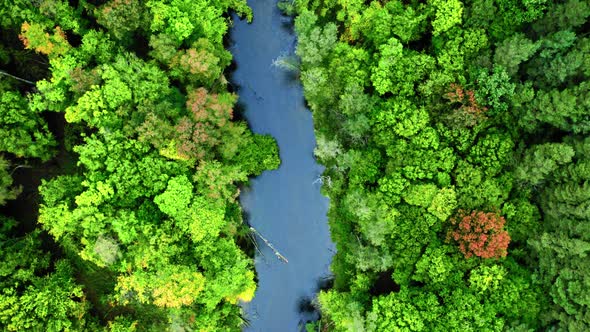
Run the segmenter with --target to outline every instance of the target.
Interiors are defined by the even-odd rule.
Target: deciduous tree
[[[468,258],[474,255],[483,258],[500,258],[506,256],[510,237],[504,229],[505,219],[495,213],[487,213],[480,211],[474,211],[469,214],[462,212],[457,216],[451,219],[451,223],[456,228],[449,233],[449,237],[458,243],[460,251]]]

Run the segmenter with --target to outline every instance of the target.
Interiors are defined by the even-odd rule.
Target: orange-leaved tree
[[[500,258],[507,256],[507,250],[510,240],[508,232],[504,230],[505,218],[495,213],[491,212],[474,211],[470,213],[460,211],[457,217],[451,218],[451,222],[455,227],[449,233],[449,237],[458,243],[460,251],[468,258],[474,255],[483,258]]]

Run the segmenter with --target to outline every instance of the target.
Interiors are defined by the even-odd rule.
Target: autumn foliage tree
[[[206,155],[208,148],[212,148],[220,143],[224,129],[233,125],[230,121],[232,117],[233,110],[232,107],[235,101],[235,96],[231,94],[225,93],[218,94],[214,93],[209,93],[205,88],[199,88],[188,93],[188,98],[186,106],[190,113],[190,117],[182,117],[176,126],[176,129],[180,143],[177,147],[177,153],[181,156],[188,158],[196,158],[201,159]]]
[[[43,26],[39,24],[24,22],[21,28],[21,35],[18,36],[22,41],[26,49],[32,49],[39,53],[47,55],[61,55],[66,53],[70,47],[63,30],[59,26],[55,27],[53,36],[45,31]]]
[[[487,108],[480,105],[476,100],[474,91],[465,89],[457,84],[453,83],[450,85],[451,91],[444,96],[452,103],[460,106],[452,111],[453,112],[447,116],[447,120],[451,125],[455,125],[461,127],[473,127],[478,123],[486,119],[485,115]]]
[[[222,81],[225,79],[222,74],[223,70],[231,61],[231,54],[223,49],[218,47],[208,40],[204,38],[199,38],[196,42],[192,43],[190,48],[183,50],[179,50],[166,62],[167,55],[163,54],[162,60],[169,64],[171,76],[177,78],[186,83],[210,86],[218,79]],[[159,47],[157,39],[154,42],[154,46]]]
[[[510,236],[504,229],[505,219],[497,214],[490,212],[474,211],[469,214],[461,211],[457,217],[451,219],[451,223],[455,226],[455,229],[449,232],[449,237],[458,243],[460,251],[468,258],[474,255],[483,258],[499,258],[507,256],[507,248],[510,241]]]

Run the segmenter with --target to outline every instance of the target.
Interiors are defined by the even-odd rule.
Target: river
[[[293,54],[296,42],[290,18],[282,15],[276,7],[276,0],[256,0],[249,2],[254,14],[254,21],[250,24],[234,15],[234,25],[230,32],[230,50],[234,57],[236,68],[231,77],[232,84],[239,94],[239,105],[250,127],[255,133],[270,134],[277,140],[280,151],[281,165],[278,170],[264,172],[261,176],[251,180],[251,185],[242,191],[240,200],[248,221],[261,234],[287,259],[288,263],[279,260],[268,246],[257,237],[258,245],[262,253],[256,253],[255,263],[258,279],[258,288],[253,301],[242,305],[248,323],[244,331],[301,331],[306,321],[317,319],[317,312],[311,311],[304,304],[316,296],[320,282],[330,276],[329,265],[335,249],[330,237],[326,214],[329,202],[320,192],[320,184],[316,181],[324,169],[314,160],[313,153],[315,142],[312,114],[306,107],[300,82],[290,73],[273,66],[273,60],[282,55]]]

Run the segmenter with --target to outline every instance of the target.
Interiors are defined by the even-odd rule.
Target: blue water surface
[[[330,238],[326,215],[329,202],[320,192],[320,184],[317,180],[324,168],[314,160],[313,153],[315,142],[312,114],[306,107],[300,83],[293,74],[273,66],[273,61],[280,56],[293,54],[296,41],[290,18],[282,15],[276,6],[276,0],[255,0],[248,2],[254,12],[254,21],[250,24],[234,15],[234,25],[230,32],[231,39],[229,49],[234,56],[236,68],[231,77],[231,81],[239,96],[239,103],[252,130],[256,133],[272,135],[278,142],[282,164],[278,170],[268,171],[251,181],[249,188],[243,188],[240,198],[248,222],[276,247],[278,251],[288,259],[288,263],[283,262],[276,257],[271,249],[258,238],[258,245],[262,253],[256,253],[255,265],[259,281],[258,288],[253,301],[242,305],[249,324],[244,331],[300,331],[306,321],[317,318],[317,313],[303,310],[304,303],[315,297],[320,282],[329,276],[329,265],[335,248]]]

